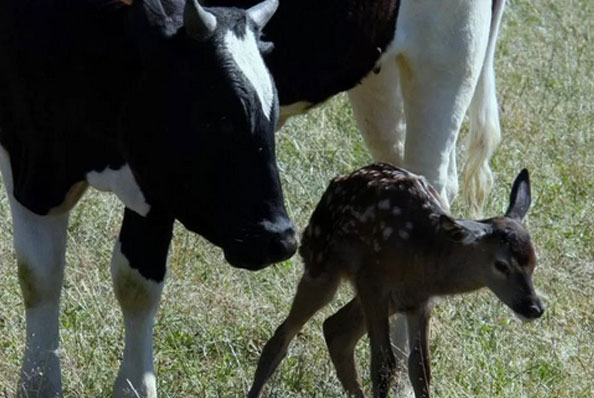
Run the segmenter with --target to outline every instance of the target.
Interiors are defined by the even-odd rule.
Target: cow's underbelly
[[[71,210],[78,202],[86,191],[88,187],[88,183],[84,181],[80,181],[75,183],[74,183],[66,193],[63,202],[59,205],[49,210],[49,215],[59,214],[63,214]]]

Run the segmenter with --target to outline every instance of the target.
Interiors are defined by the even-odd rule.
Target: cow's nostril
[[[295,231],[292,226],[283,231],[273,235],[269,242],[269,252],[272,261],[280,261],[288,258],[292,256],[296,251],[298,243]]]

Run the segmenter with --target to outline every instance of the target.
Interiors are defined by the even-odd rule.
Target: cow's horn
[[[184,25],[188,35],[197,40],[203,40],[208,38],[214,31],[217,25],[217,21],[215,16],[206,10],[199,4],[197,0],[187,0],[186,3],[184,13]]]
[[[277,9],[279,4],[279,0],[266,0],[248,9],[247,13],[261,30],[264,27],[273,15]]]

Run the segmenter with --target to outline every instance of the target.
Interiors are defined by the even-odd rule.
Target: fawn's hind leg
[[[285,321],[278,327],[274,335],[265,346],[260,357],[252,386],[248,394],[248,398],[255,398],[259,396],[264,385],[282,360],[286,355],[289,344],[303,326],[315,313],[329,302],[335,294],[341,277],[337,274],[324,273],[312,278],[306,270],[300,282],[289,314]]]
[[[335,367],[338,378],[347,392],[354,397],[361,398],[365,397],[358,380],[358,376],[354,358],[354,350],[357,343],[366,331],[364,314],[358,296],[324,322],[324,335],[331,359]]]
[[[358,374],[355,362],[354,351],[357,343],[366,332],[365,317],[358,297],[356,297],[329,318],[324,323],[324,334],[331,358],[336,370],[338,378],[345,389],[352,396],[359,398],[365,397],[358,380]],[[396,371],[401,371],[404,364],[408,356],[404,354],[404,358],[400,358],[403,353],[397,353],[398,362],[396,366]],[[390,315],[394,315],[395,311],[390,308]],[[394,383],[399,383],[398,377]],[[403,387],[397,385],[396,388]]]

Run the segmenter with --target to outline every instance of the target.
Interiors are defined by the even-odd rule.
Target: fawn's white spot
[[[381,250],[381,244],[380,246],[379,242],[375,241],[373,243],[373,247],[375,252],[380,252]]]
[[[363,213],[354,213],[355,218],[359,221],[364,223],[365,222],[369,219],[373,219],[375,215],[375,211],[372,205],[370,207],[366,209]]]
[[[378,208],[382,210],[386,210],[389,209],[390,205],[390,200],[388,199],[383,199],[385,200],[381,200],[378,204]]]

